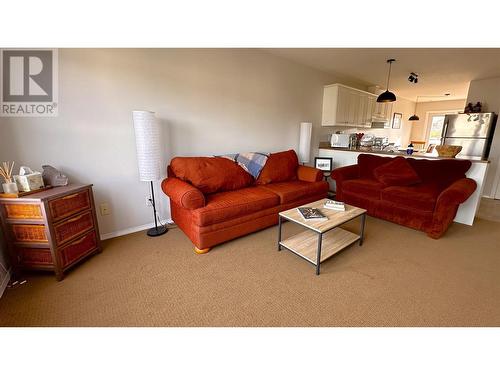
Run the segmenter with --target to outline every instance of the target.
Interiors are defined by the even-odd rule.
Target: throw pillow
[[[373,173],[376,179],[383,184],[387,186],[407,186],[419,183],[422,181],[416,172],[404,157],[397,157],[391,161],[374,169]]]
[[[176,177],[193,185],[205,194],[221,191],[237,190],[251,185],[254,181],[251,175],[245,171],[235,162],[229,159],[214,157],[174,157],[171,162],[170,167]]]
[[[270,183],[294,180],[297,178],[298,159],[294,150],[284,151],[270,154],[264,167],[260,173],[256,183],[261,185]]]

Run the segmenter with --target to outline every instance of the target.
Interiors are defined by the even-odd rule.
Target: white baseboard
[[[113,238],[145,230],[152,228],[156,225],[153,221],[152,223],[142,225],[121,230],[111,232],[103,234],[101,234],[101,240],[104,240]],[[174,222],[170,219],[161,219],[161,222],[164,223],[169,224]],[[159,222],[158,225],[160,225]]]
[[[150,224],[146,224],[139,226],[133,227],[108,233],[102,234],[101,235],[101,240],[104,240],[121,236],[141,231],[154,227],[154,223],[148,223]]]
[[[9,268],[4,276],[3,280],[0,280],[0,298],[1,298],[6,288],[11,277],[11,268]]]

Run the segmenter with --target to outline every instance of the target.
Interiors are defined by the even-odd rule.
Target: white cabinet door
[[[389,121],[392,114],[392,110],[393,104],[392,102],[384,103],[375,102],[375,106],[374,110],[373,117],[378,120],[384,120]]]
[[[340,126],[363,127],[370,127],[375,106],[375,100],[376,96],[370,93],[338,84],[324,86],[322,117],[322,126]]]
[[[349,90],[339,85],[338,90],[337,98],[336,115],[336,124],[341,125],[349,125],[349,115],[350,99],[350,95]]]
[[[357,114],[357,123],[362,126],[366,126],[366,114],[368,106],[368,101],[369,97],[366,95],[360,94],[359,97],[359,104]]]
[[[358,119],[359,119],[358,115],[358,111],[360,100],[360,96],[358,92],[354,91],[349,91],[348,96],[348,118],[347,120],[349,125],[351,125],[355,126],[359,125]]]
[[[371,125],[374,114],[375,108],[376,99],[375,96],[371,95],[366,95],[366,107],[364,115],[363,124],[368,127],[372,126]]]

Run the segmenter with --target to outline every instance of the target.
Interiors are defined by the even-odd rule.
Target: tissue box
[[[15,175],[14,178],[18,186],[19,191],[27,192],[40,189],[44,187],[42,176],[41,172],[35,172],[31,174],[19,175]]]

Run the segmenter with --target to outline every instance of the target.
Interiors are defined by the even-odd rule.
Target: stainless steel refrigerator
[[[471,113],[469,114],[463,114],[445,115],[442,137],[442,144],[449,145],[458,145],[462,146],[462,150],[458,156],[468,156],[479,157],[483,159],[487,159],[489,154],[497,117],[495,113]]]

